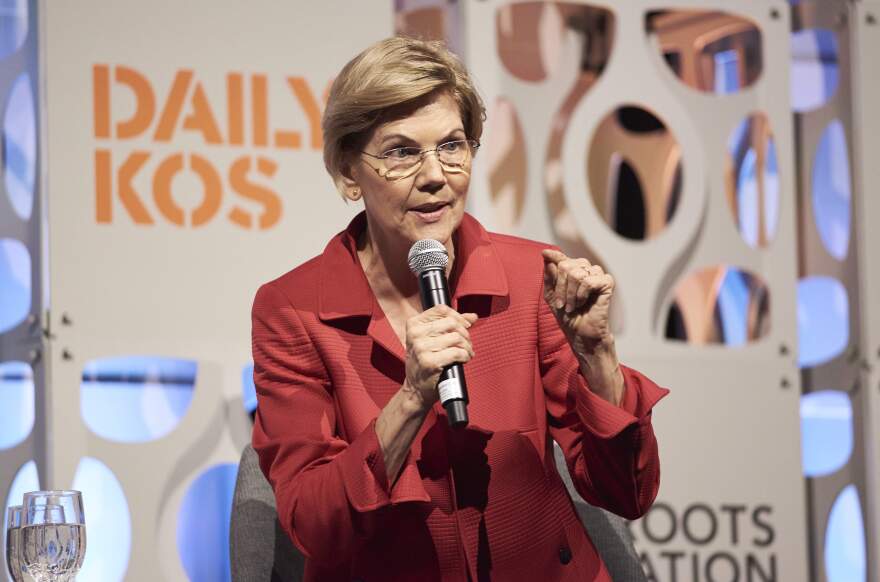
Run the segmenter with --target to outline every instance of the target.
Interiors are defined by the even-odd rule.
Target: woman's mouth
[[[421,205],[410,210],[422,221],[428,223],[433,223],[438,221],[443,217],[449,206],[446,202],[441,203],[433,203]]]

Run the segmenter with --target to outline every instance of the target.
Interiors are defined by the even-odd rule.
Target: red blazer
[[[476,355],[464,368],[468,384],[470,425],[463,431],[452,431],[439,404],[428,414],[396,482],[390,487],[373,423],[383,407],[404,381],[404,350],[374,296],[357,259],[355,242],[366,223],[363,212],[316,257],[258,290],[253,307],[253,351],[259,405],[252,439],[264,472],[274,488],[281,525],[307,557],[306,580],[495,580],[611,580],[584,530],[555,466],[551,441],[559,442],[578,490],[587,501],[631,519],[641,516],[654,500],[659,484],[659,459],[649,411],[667,392],[634,370],[623,367],[626,394],[619,408],[589,392],[572,351],[542,298],[543,244],[486,232],[476,220],[466,214],[456,234],[456,259],[450,281],[455,309],[481,315],[470,331]]]

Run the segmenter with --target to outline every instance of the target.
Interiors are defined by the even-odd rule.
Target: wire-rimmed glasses
[[[85,524],[81,492],[77,491],[38,491],[25,494],[23,499],[20,560],[28,574],[38,582],[67,582],[80,570],[85,555],[86,541]]]
[[[374,165],[366,160],[368,165],[380,176],[390,181],[406,178],[416,173],[421,167],[426,156],[430,153],[436,153],[439,162],[445,172],[456,173],[466,172],[476,150],[480,145],[479,141],[471,139],[448,141],[433,148],[422,149],[417,147],[399,147],[388,150],[378,155],[371,154],[367,152],[360,152],[365,156],[379,161],[379,165]]]

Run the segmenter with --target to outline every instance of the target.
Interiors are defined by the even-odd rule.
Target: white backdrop
[[[241,373],[250,358],[250,306],[256,287],[319,252],[332,234],[342,229],[356,210],[341,202],[323,168],[320,146],[314,147],[317,118],[302,103],[322,103],[324,91],[341,66],[365,46],[392,33],[391,3],[186,1],[138,2],[44,2],[47,148],[52,315],[51,400],[47,424],[52,437],[47,482],[69,487],[81,455],[98,458],[115,473],[128,499],[133,529],[132,555],[127,580],[155,581],[161,572],[170,580],[186,580],[175,546],[176,517],[184,491],[201,470],[218,462],[236,462],[249,437],[249,422],[241,402]],[[143,444],[110,443],[89,432],[79,416],[82,364],[94,358],[134,354],[189,358],[199,363],[194,398],[182,423],[166,438]],[[230,173],[239,158],[252,160],[244,178],[268,191],[266,206],[239,195],[248,187],[231,183]],[[281,209],[277,222],[266,228],[242,228],[227,217],[234,207],[246,211],[255,223],[263,211],[277,203]],[[100,209],[101,182],[95,161],[110,152],[111,215]],[[173,204],[162,213],[153,193],[169,191],[156,176],[171,175],[170,195],[184,217],[184,225],[173,224]],[[138,224],[120,198],[129,183],[153,224]],[[230,106],[230,75],[241,75],[242,107]],[[213,216],[204,183],[212,184],[217,174],[221,202]],[[173,172],[176,154],[182,154],[183,166],[202,168],[207,180],[194,171]],[[118,80],[120,76],[142,87],[139,102],[130,86]],[[208,199],[205,224],[191,223]],[[240,111],[240,137],[229,113]],[[177,102],[172,88],[175,78],[183,79]],[[282,147],[293,139],[291,131],[299,135],[299,148]],[[149,156],[128,181],[129,171],[143,156]],[[109,93],[109,116],[99,110]],[[266,84],[265,107],[259,95],[261,82]],[[304,92],[306,98],[297,97],[290,79]],[[101,120],[110,117],[107,138]],[[99,76],[108,76],[106,92]],[[150,90],[155,98],[150,116]],[[60,323],[66,313],[71,325]]]

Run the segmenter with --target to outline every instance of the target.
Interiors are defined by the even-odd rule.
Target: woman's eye
[[[448,142],[440,145],[439,148],[440,149],[447,152],[455,152],[461,147],[462,143],[461,141],[451,141],[453,142]]]
[[[414,155],[418,155],[419,150],[412,148],[397,148],[390,150],[386,153],[386,157],[400,159],[405,159]]]

